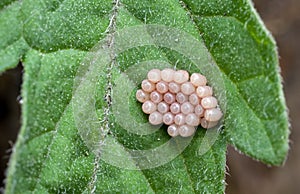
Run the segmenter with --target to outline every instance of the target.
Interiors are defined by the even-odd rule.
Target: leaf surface
[[[20,11],[21,3],[19,2],[14,2],[4,1],[0,3],[0,8],[2,8],[0,12],[0,28],[1,26],[0,35],[0,73],[8,69],[16,66],[28,48],[26,41],[22,37],[22,27],[20,19],[18,17]]]
[[[225,188],[225,163],[227,142],[231,144],[244,153],[268,164],[279,165],[284,161],[288,148],[288,124],[284,98],[278,72],[278,61],[275,43],[262,24],[249,1],[233,1],[206,0],[197,2],[187,0],[180,2],[174,0],[160,1],[135,1],[131,0],[117,1],[72,0],[58,1],[25,0],[4,4],[0,13],[0,71],[13,67],[22,59],[25,71],[22,89],[22,127],[10,161],[6,183],[6,193],[172,193],[176,192],[189,193],[223,193]],[[210,132],[199,127],[196,134],[181,153],[181,142],[168,137],[165,126],[150,134],[134,134],[134,130],[147,132],[148,126],[144,128],[135,123],[145,123],[147,118],[141,111],[141,104],[135,101],[135,92],[148,69],[156,66],[175,66],[179,69],[204,73],[215,90],[225,115],[223,129],[217,133]],[[126,112],[120,118],[114,108],[116,104],[127,106]],[[165,162],[147,169],[146,166],[161,160]],[[132,33],[124,39],[127,29],[135,29],[136,34]],[[149,154],[143,158],[140,153],[132,150],[141,150]],[[114,55],[113,60],[105,57],[107,51]],[[192,40],[183,47],[175,47],[182,42]],[[158,149],[166,146],[170,151],[163,152]],[[165,31],[162,29],[179,29],[178,33],[174,30]],[[161,31],[153,30],[156,24]],[[198,67],[197,60],[204,64]],[[195,50],[198,56],[192,55]]]

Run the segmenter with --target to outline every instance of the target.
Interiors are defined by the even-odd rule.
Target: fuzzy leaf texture
[[[7,175],[5,193],[12,193],[223,193],[225,189],[226,144],[231,144],[246,155],[270,165],[280,165],[284,162],[288,149],[288,119],[279,71],[277,52],[275,42],[260,20],[250,1],[246,0],[203,0],[199,1],[187,0],[141,1],[125,0],[118,1],[78,0],[34,0],[12,1],[7,0],[0,3],[0,72],[14,67],[21,61],[24,67],[22,91],[22,127],[10,160]],[[222,106],[226,108],[222,129],[212,143],[207,142],[203,144],[207,131],[199,127],[194,137],[180,154],[161,165],[150,168],[141,168],[141,163],[131,150],[154,150],[170,140],[165,126],[152,133],[140,135],[128,132],[118,121],[109,100],[114,103],[119,95],[128,99],[128,113],[124,116],[125,124],[129,117],[143,122],[148,119],[141,113],[141,105],[133,98],[138,85],[129,88],[122,75],[141,61],[162,61],[190,72],[204,72],[188,57],[159,43],[172,41],[159,38],[160,33],[148,31],[142,39],[148,43],[127,49],[114,56],[110,64],[99,63],[96,79],[78,79],[94,72],[81,67],[90,60],[87,56],[98,57],[93,51],[102,39],[108,49],[114,44],[113,32],[131,27],[156,24],[179,29],[200,43],[199,59],[208,64],[214,64],[218,73],[213,76],[223,79],[214,85],[213,80],[208,79],[217,91],[216,95]],[[83,110],[83,114],[76,117],[76,107],[73,106],[77,96],[87,100],[82,103],[83,107],[93,106],[96,120],[92,121],[99,131],[77,126],[80,117],[83,124],[89,120],[90,109]],[[109,162],[102,158],[110,158],[115,152],[125,158],[130,168],[123,168],[117,165],[126,161]],[[123,46],[138,40],[139,35],[133,35]],[[211,145],[205,153],[199,154],[199,147]],[[102,147],[102,141],[106,144],[112,142],[106,151]],[[145,76],[145,70],[131,76]],[[127,123],[133,130],[139,127],[131,123]],[[82,76],[77,75],[80,69],[84,70]],[[163,153],[167,159],[168,153]],[[158,36],[153,38],[153,33]]]

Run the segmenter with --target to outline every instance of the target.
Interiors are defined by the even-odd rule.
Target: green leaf
[[[278,60],[276,46],[271,36],[265,29],[252,6],[244,1],[238,1],[234,3],[230,1],[226,1],[226,7],[224,1],[213,0],[215,1],[200,1],[202,2],[190,1],[186,2],[194,16],[194,20],[199,29],[202,33],[207,46],[217,63],[228,79],[227,86],[228,97],[227,112],[228,116],[225,123],[228,139],[230,143],[243,152],[255,158],[268,164],[279,165],[284,162],[288,149],[288,135],[289,135],[287,114],[284,96],[282,91],[281,80],[278,71]],[[208,5],[214,9],[207,9]]]
[[[284,161],[288,148],[288,120],[278,70],[278,61],[275,43],[262,24],[249,1],[225,1],[215,0],[193,1],[187,0],[180,2],[174,0],[160,1],[136,1],[128,0],[120,1],[73,0],[57,1],[25,0],[1,4],[0,21],[0,72],[16,65],[22,58],[25,72],[22,90],[22,127],[10,161],[6,182],[6,193],[205,193],[223,193],[225,188],[225,167],[226,147],[229,142],[246,154],[265,163],[279,165]],[[154,67],[161,68],[169,66],[205,74],[213,87],[225,115],[223,130],[205,130],[199,127],[194,138],[170,138],[166,132],[166,126],[155,128],[146,123],[147,119],[141,111],[141,105],[135,99],[135,91],[148,70]]]
[[[9,5],[10,1],[4,1],[0,3],[1,10],[0,13],[0,28],[1,26],[0,35],[0,73],[8,69],[16,66],[28,48],[26,41],[21,37],[22,27],[21,22],[18,17],[20,10],[21,5],[20,2],[14,2]]]

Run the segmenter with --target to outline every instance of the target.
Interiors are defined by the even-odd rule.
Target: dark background
[[[226,193],[231,194],[254,194],[295,194],[300,193],[300,102],[300,65],[300,0],[254,0],[255,6],[263,19],[267,27],[273,34],[279,47],[280,61],[284,83],[284,88],[290,115],[292,133],[290,137],[291,139],[290,144],[291,148],[286,162],[283,167],[269,167],[238,153],[231,147],[228,148],[227,161],[228,170],[226,180],[227,184]],[[20,125],[20,86],[22,79],[22,68],[20,64],[17,68],[7,71],[0,76],[0,186],[2,188],[6,165],[8,161],[12,146],[15,142]]]

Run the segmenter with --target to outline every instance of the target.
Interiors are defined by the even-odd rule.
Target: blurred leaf
[[[1,26],[0,34],[0,73],[8,69],[16,66],[28,48],[28,47],[21,35],[22,31],[22,27],[21,22],[18,17],[19,15],[21,4],[19,1],[10,4],[5,7],[3,6],[10,3],[9,1],[4,1],[0,3],[0,7],[3,7],[0,13],[0,28]]]

